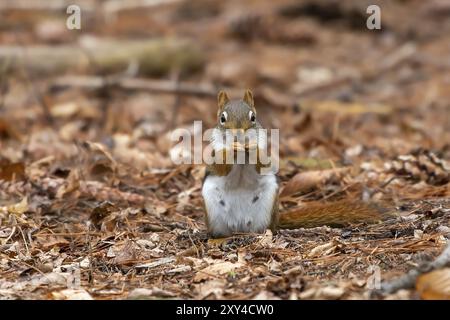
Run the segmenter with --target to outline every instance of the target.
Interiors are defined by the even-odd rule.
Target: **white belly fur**
[[[236,232],[251,232],[262,233],[268,228],[271,222],[272,211],[274,200],[278,191],[278,187],[275,175],[260,175],[257,173],[254,165],[234,165],[228,176],[208,176],[205,181],[202,189],[202,193],[208,214],[208,220],[209,230],[212,236],[219,237],[229,236]]]

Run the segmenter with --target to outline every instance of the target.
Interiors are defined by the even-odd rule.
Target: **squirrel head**
[[[260,126],[256,117],[256,109],[255,111],[253,96],[251,91],[247,89],[245,92],[243,99],[235,100],[230,100],[225,91],[220,91],[218,95],[218,108],[217,119],[218,123],[217,128],[224,130],[229,129],[234,131],[235,130],[245,131],[249,129],[256,129]]]

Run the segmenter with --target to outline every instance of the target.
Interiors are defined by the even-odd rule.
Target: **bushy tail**
[[[382,208],[376,204],[359,201],[342,200],[340,201],[326,203],[314,202],[310,202],[302,206],[290,209],[280,213],[278,226],[282,229],[309,228],[322,226],[339,227],[343,227],[351,224],[360,223],[376,223],[382,221],[390,216],[387,209]]]

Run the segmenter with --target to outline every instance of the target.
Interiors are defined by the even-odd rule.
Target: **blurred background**
[[[233,98],[241,97],[245,88],[253,89],[260,117],[267,128],[281,128],[282,156],[305,155],[343,160],[347,148],[360,145],[367,158],[382,154],[395,155],[418,147],[448,149],[449,135],[450,54],[448,33],[450,29],[450,2],[441,0],[425,1],[404,0],[394,1],[221,1],[199,0],[68,1],[54,0],[4,1],[0,1],[0,127],[2,156],[16,162],[26,156],[35,161],[48,153],[58,158],[77,154],[76,148],[66,143],[81,140],[101,141],[113,149],[119,144],[136,147],[134,152],[121,155],[141,169],[169,166],[167,132],[175,127],[190,126],[194,120],[203,120],[206,127],[214,125],[216,108],[215,97],[218,89],[226,88]],[[368,30],[366,7],[375,3],[381,8],[381,30]],[[66,11],[71,3],[81,8],[80,29],[69,30],[66,25],[72,14]],[[27,141],[27,145],[18,145],[16,141]]]

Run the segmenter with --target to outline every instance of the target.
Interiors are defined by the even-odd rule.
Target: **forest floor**
[[[416,285],[393,293],[375,294],[380,282],[389,281],[437,257],[444,249],[450,235],[450,6],[444,1],[370,1],[381,6],[382,30],[366,29],[366,1],[200,1],[163,2],[150,8],[125,9],[106,14],[95,10],[83,13],[82,30],[67,30],[65,10],[0,9],[0,299],[173,299],[402,299],[427,298],[436,284],[431,277],[419,279]],[[378,202],[391,209],[394,217],[376,224],[361,224],[340,228],[324,227],[268,232],[263,235],[238,235],[220,242],[207,239],[201,190],[204,165],[174,165],[170,158],[172,129],[191,128],[194,120],[203,120],[203,129],[215,126],[217,89],[228,88],[232,98],[238,98],[247,87],[253,89],[258,115],[266,128],[280,128],[280,177],[281,185],[280,212],[312,201],[359,200]],[[119,40],[169,39],[195,47],[188,59],[145,73],[131,62],[127,70],[104,70],[94,63],[58,71],[38,69],[54,62],[43,59],[34,66],[25,62],[19,66],[4,58],[5,48],[18,45],[31,56],[36,45],[67,46],[103,38]],[[118,82],[136,78],[152,81],[143,89],[122,85]],[[61,85],[62,77],[84,76],[83,85]],[[89,85],[87,79],[101,80],[99,86]]]

